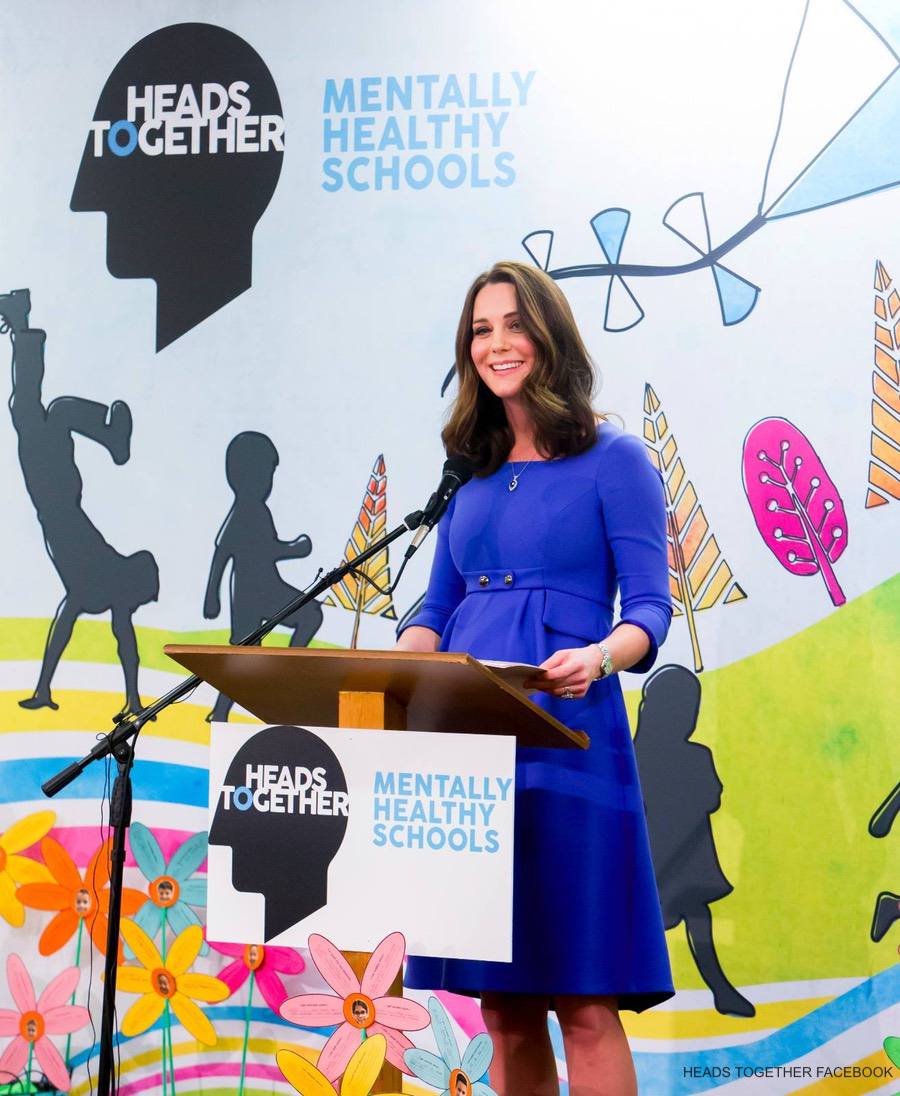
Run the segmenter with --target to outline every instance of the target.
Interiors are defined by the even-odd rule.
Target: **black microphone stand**
[[[101,739],[88,755],[68,766],[41,785],[47,798],[55,795],[81,774],[90,764],[112,754],[119,769],[110,796],[110,824],[113,830],[110,872],[110,894],[102,1008],[98,1086],[99,1096],[112,1096],[114,1076],[115,1022],[115,1000],[126,838],[131,819],[132,791],[130,776],[134,761],[136,739],[144,724],[194,690],[204,680],[193,674],[154,702],[137,712],[115,717],[116,728]],[[418,528],[424,516],[420,510],[407,515],[402,523],[351,561],[346,561],[317,581],[307,592],[300,594],[255,630],[240,640],[236,646],[255,646],[280,623],[331,587],[405,533]]]

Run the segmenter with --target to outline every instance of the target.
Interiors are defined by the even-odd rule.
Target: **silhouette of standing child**
[[[683,666],[667,665],[656,671],[644,684],[634,743],[647,819],[652,856],[666,930],[684,922],[690,950],[702,978],[713,993],[716,1008],[720,1013],[748,1017],[755,1015],[755,1008],[730,982],[721,967],[713,941],[711,904],[731,893],[733,887],[723,873],[717,855],[709,816],[720,808],[722,787],[709,748],[688,741],[695,730],[700,707],[701,689],[699,679]]]
[[[0,314],[13,339],[11,416],[18,438],[18,453],[26,487],[41,525],[47,550],[66,591],[51,623],[35,694],[19,702],[24,709],[58,708],[51,695],[51,681],[79,615],[111,612],[111,622],[125,679],[125,713],[139,710],[138,678],[139,658],[132,618],[136,609],[158,597],[159,585],[157,562],[148,550],[124,556],[109,545],[82,509],[82,480],[76,464],[73,435],[77,433],[103,446],[118,466],[129,460],[132,422],[129,406],[118,400],[109,405],[67,395],[53,400],[45,409],[42,401],[45,331],[27,328],[31,297],[26,289],[0,296]]]
[[[226,454],[226,478],[234,494],[234,502],[217,535],[204,602],[204,617],[214,619],[221,613],[220,588],[226,565],[231,562],[230,596],[231,600],[231,642],[236,643],[298,595],[299,591],[281,578],[277,566],[278,560],[304,558],[310,554],[312,547],[309,536],[301,535],[291,541],[279,540],[267,502],[273,486],[274,471],[279,462],[278,452],[270,439],[264,434],[248,431],[235,436],[229,444]],[[319,602],[311,602],[282,623],[293,630],[289,646],[300,647],[308,645],[322,623],[323,613]],[[233,702],[223,694],[219,694],[214,707],[207,717],[207,721],[226,721]]]

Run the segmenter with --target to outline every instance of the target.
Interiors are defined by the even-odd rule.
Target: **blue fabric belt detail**
[[[539,790],[588,800],[607,810],[643,813],[644,807],[640,790],[638,785],[624,786],[596,775],[541,762],[519,762],[516,768],[516,791]]]

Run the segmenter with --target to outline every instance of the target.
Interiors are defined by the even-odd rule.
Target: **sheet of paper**
[[[526,693],[537,691],[532,689],[525,689],[524,682],[529,679],[542,676],[545,672],[535,665],[502,661],[488,660],[482,660],[482,664],[488,668],[507,684],[521,692]]]

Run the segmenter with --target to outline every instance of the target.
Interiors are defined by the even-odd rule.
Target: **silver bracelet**
[[[608,649],[603,643],[595,642],[593,645],[598,647],[602,656],[600,670],[599,674],[593,680],[599,680],[611,676],[614,672],[613,664],[611,655]]]

